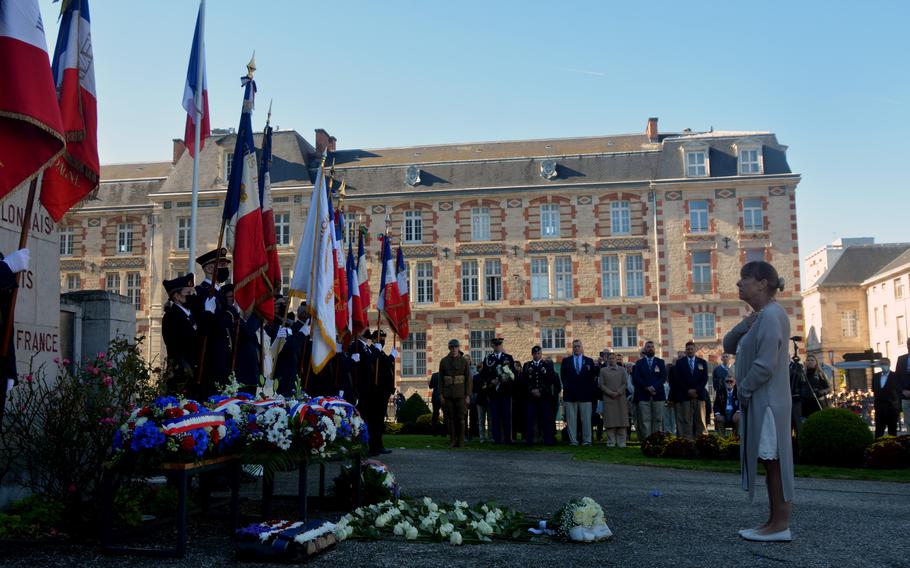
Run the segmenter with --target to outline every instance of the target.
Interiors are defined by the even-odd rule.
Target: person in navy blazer
[[[884,358],[880,360],[881,372],[874,373],[872,383],[874,399],[875,421],[875,438],[883,437],[886,427],[890,436],[897,436],[897,422],[901,408],[900,398],[901,394],[898,376],[890,370],[890,359]]]
[[[673,374],[677,385],[672,391],[676,396],[674,402],[676,410],[677,428],[678,434],[686,438],[693,439],[697,436],[705,433],[704,406],[708,398],[708,392],[706,388],[708,377],[708,368],[707,361],[696,356],[696,347],[693,341],[687,341],[685,349],[685,355],[676,361]]]
[[[652,433],[663,430],[663,417],[666,404],[666,396],[664,385],[667,380],[667,368],[664,360],[655,356],[655,349],[653,341],[647,341],[644,346],[643,351],[644,356],[636,362],[633,368],[632,377],[634,388],[634,396],[633,401],[636,405],[641,417],[642,432],[639,433],[641,441],[645,439]]]
[[[570,445],[578,446],[577,426],[579,417],[582,423],[582,443],[586,446],[591,445],[592,437],[592,400],[597,384],[598,370],[592,358],[583,355],[583,349],[581,341],[576,339],[572,342],[573,354],[564,358],[561,364],[560,371],[563,388],[564,416],[566,421]]]

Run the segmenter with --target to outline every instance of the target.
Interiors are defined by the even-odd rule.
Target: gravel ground
[[[494,544],[457,547],[394,541],[370,542],[344,542],[316,562],[358,566],[399,567],[439,565],[456,566],[675,566],[910,566],[910,484],[857,481],[798,479],[793,524],[795,542],[783,544],[756,544],[739,539],[737,529],[758,524],[767,513],[763,488],[759,488],[758,504],[750,505],[737,475],[615,465],[574,461],[570,455],[480,451],[397,450],[383,459],[394,471],[405,493],[411,496],[427,495],[439,500],[491,500],[542,517],[571,497],[589,495],[602,504],[615,537],[608,542],[588,545],[552,544]],[[227,531],[216,524],[194,527],[192,519],[188,558],[181,560],[154,560],[135,557],[104,557],[91,547],[13,548],[0,552],[0,565],[34,568],[45,566],[235,566]],[[278,493],[293,494],[297,481],[289,476],[278,478]],[[258,487],[248,484],[243,493],[253,498]]]

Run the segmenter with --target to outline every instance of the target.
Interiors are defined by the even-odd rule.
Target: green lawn
[[[558,444],[554,446],[544,446],[538,445],[528,448],[522,443],[505,446],[473,442],[465,446],[472,450],[488,450],[526,452],[552,452],[567,453],[580,460],[617,464],[719,472],[738,473],[740,469],[739,461],[719,460],[691,460],[660,458],[650,458],[643,455],[638,447],[616,448],[606,448],[602,443],[587,447],[572,447],[566,444]],[[910,483],[910,470],[879,470],[840,468],[797,464],[794,473],[798,477],[883,481]],[[448,438],[441,436],[419,435],[384,435],[385,446],[391,449],[399,448],[418,449],[448,449]]]

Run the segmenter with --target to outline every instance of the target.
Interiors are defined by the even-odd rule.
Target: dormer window
[[[710,167],[709,148],[707,144],[696,142],[689,142],[684,144],[681,148],[684,158],[685,177],[706,177],[710,176]]]
[[[745,139],[736,142],[734,146],[736,150],[738,161],[738,171],[740,175],[759,175],[763,173],[763,158],[762,145],[758,140],[750,139]]]
[[[704,151],[698,150],[700,151],[690,151],[686,153],[686,159],[687,177],[701,177],[706,176],[706,157]]]

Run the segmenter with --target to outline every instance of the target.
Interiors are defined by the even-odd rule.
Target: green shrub
[[[874,469],[902,469],[910,467],[910,453],[904,445],[894,437],[883,437],[872,444],[866,449],[864,457],[864,467]]]
[[[385,422],[384,427],[384,433],[391,435],[401,434],[404,426],[404,424],[397,422]]]
[[[414,424],[419,427],[430,427],[432,423],[432,414],[430,413],[419,415]]]
[[[414,393],[408,398],[402,406],[398,414],[398,421],[402,423],[416,422],[419,416],[432,412],[424,400],[418,393]]]
[[[704,434],[695,439],[695,448],[699,457],[706,459],[717,459],[725,457],[725,452],[724,443],[725,439],[716,434]]]
[[[691,459],[696,457],[695,443],[693,441],[683,437],[671,436],[667,441],[663,454],[664,457],[676,459]]]
[[[659,431],[652,434],[642,442],[641,447],[642,453],[647,457],[661,457],[664,453],[668,440],[675,437],[666,432]]]
[[[860,417],[845,409],[831,408],[815,413],[806,419],[801,429],[799,441],[799,454],[805,463],[841,467],[860,467],[863,463],[865,449],[873,442],[873,435],[866,424]]]
[[[33,539],[45,536],[55,536],[63,526],[64,505],[61,501],[36,494],[11,504],[4,513],[0,513],[0,539],[9,539],[22,538]]]
[[[741,459],[741,441],[737,436],[723,439],[723,458],[729,460],[735,460],[737,461]]]

